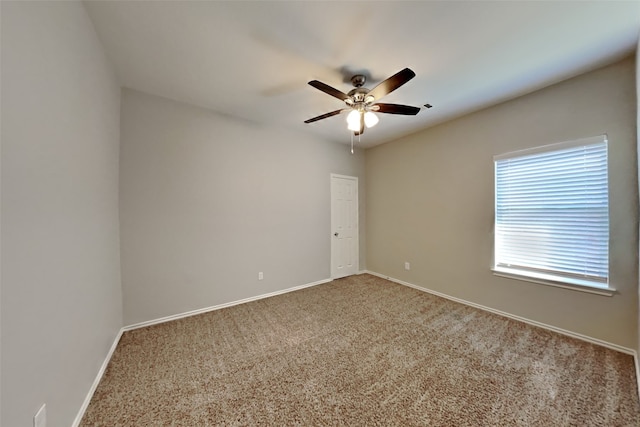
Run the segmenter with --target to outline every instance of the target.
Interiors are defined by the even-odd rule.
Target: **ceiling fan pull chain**
[[[351,154],[354,154],[353,141],[354,137],[353,139],[354,134],[352,132],[351,134]]]

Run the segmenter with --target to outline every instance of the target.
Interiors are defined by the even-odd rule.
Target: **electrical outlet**
[[[259,272],[258,275],[258,280],[263,280],[264,277],[263,272]]]
[[[410,270],[410,264],[409,262],[405,262],[404,266],[405,270]]]
[[[46,404],[43,404],[38,411],[34,417],[33,422],[34,427],[46,427]]]

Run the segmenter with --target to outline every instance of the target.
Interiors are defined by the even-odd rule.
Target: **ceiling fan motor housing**
[[[374,101],[373,97],[368,96],[369,90],[363,87],[358,87],[351,90],[348,94],[349,98],[345,100],[347,105],[352,106],[359,104],[369,104]]]

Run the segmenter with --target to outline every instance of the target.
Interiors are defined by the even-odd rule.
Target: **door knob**
[[[336,237],[338,237],[339,233],[337,232],[335,232],[334,235]]]

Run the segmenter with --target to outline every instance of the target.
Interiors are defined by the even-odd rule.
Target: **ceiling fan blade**
[[[395,114],[406,115],[416,115],[420,110],[420,108],[406,105],[396,104],[377,103],[372,106],[372,111],[383,113]],[[378,107],[377,109],[374,107]]]
[[[317,89],[337,98],[344,101],[350,98],[348,95],[328,85],[317,80],[314,80],[307,83]]]
[[[312,118],[304,121],[304,123],[311,123],[320,120],[337,115],[345,111],[350,110],[348,109],[340,109]]]
[[[406,68],[385,80],[369,91],[368,95],[373,97],[376,100],[388,94],[403,85],[414,77],[415,77],[415,73],[409,68]]]

